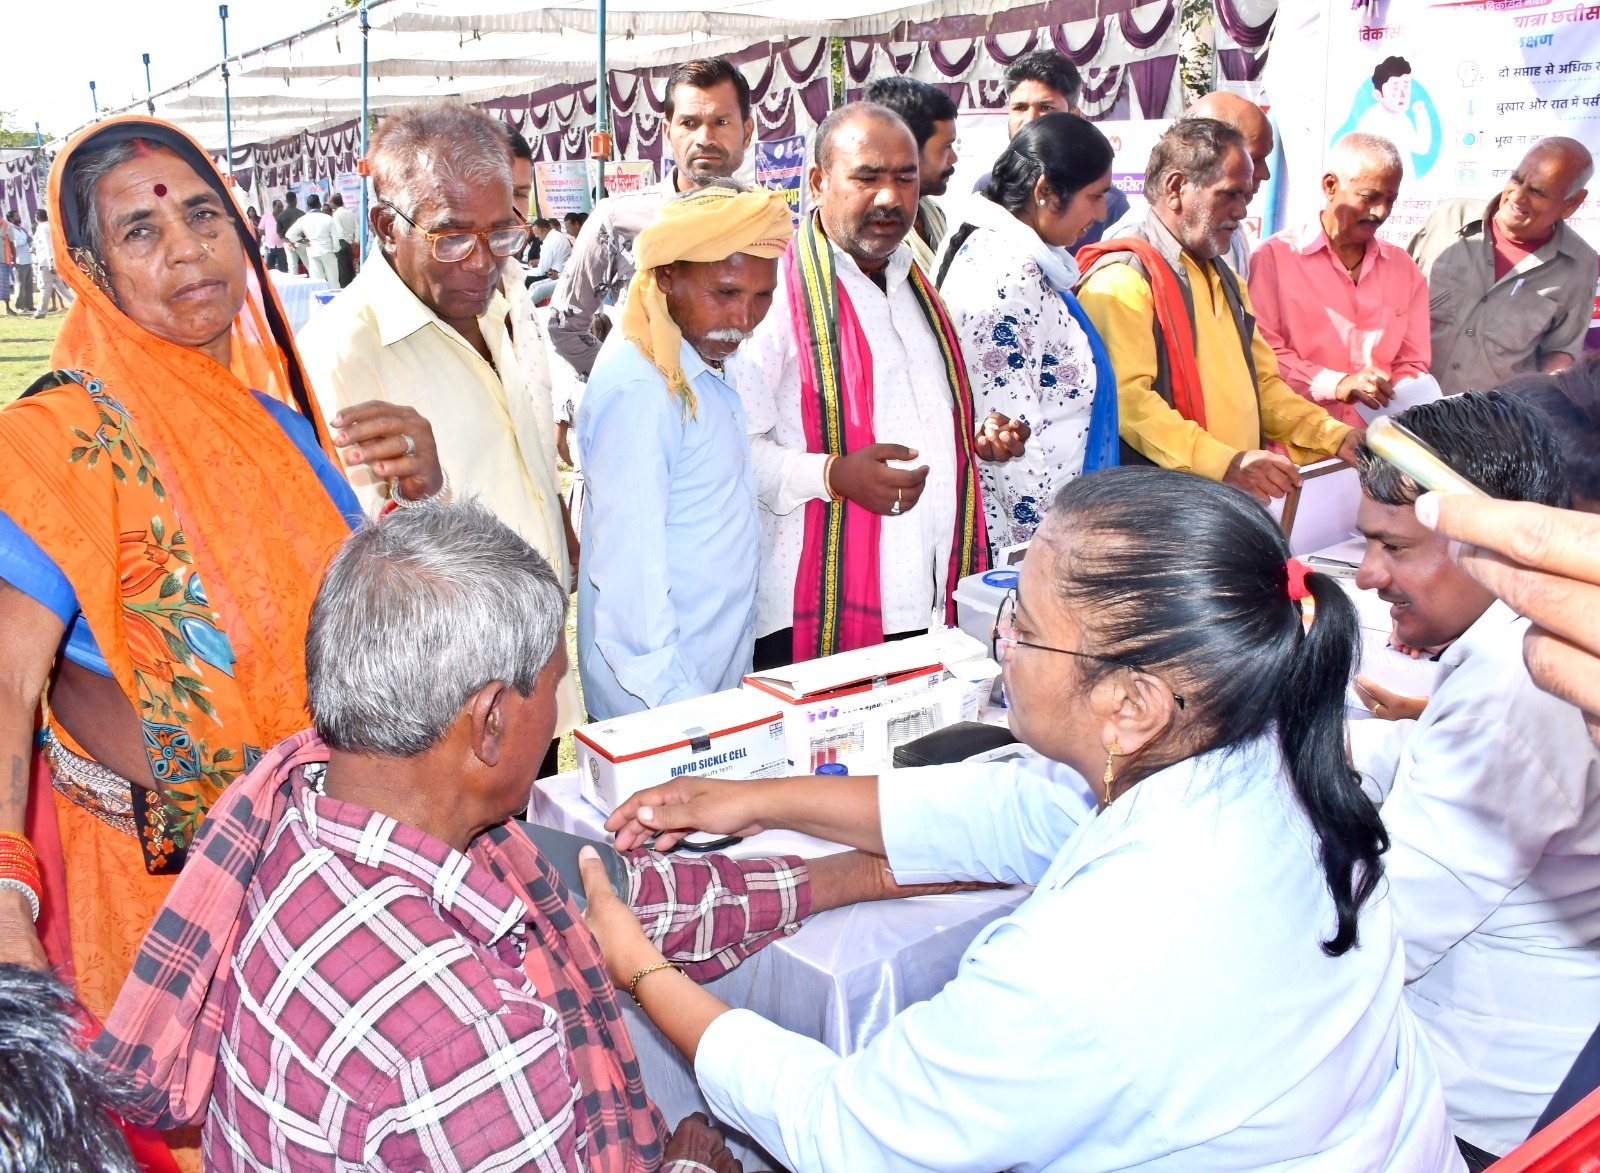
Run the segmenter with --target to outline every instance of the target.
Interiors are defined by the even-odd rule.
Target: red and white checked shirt
[[[617,1132],[589,1118],[608,1109],[587,1096],[582,1072],[608,1056],[594,1034],[573,1026],[573,1003],[588,993],[561,979],[560,967],[524,966],[526,949],[561,948],[550,928],[577,912],[556,880],[555,908],[531,909],[483,863],[391,818],[320,794],[299,775],[244,898],[243,920],[223,999],[223,1033],[203,1139],[208,1170],[584,1170]],[[640,852],[630,858],[630,903],[657,944],[700,981],[718,975],[773,939],[792,932],[810,910],[809,882],[800,860],[676,859]],[[625,1155],[616,1167],[657,1168],[659,1137],[636,1138],[644,1153]],[[632,1050],[619,1019],[600,1030],[632,1065]],[[527,973],[542,974],[556,989],[538,989]]]

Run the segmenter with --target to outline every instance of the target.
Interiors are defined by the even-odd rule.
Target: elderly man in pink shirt
[[[1382,406],[1392,398],[1394,383],[1427,373],[1431,358],[1429,299],[1426,279],[1404,249],[1375,236],[1395,205],[1403,173],[1401,156],[1392,142],[1374,135],[1353,132],[1335,144],[1322,184],[1326,205],[1313,223],[1279,233],[1262,244],[1252,258],[1248,287],[1261,334],[1277,354],[1282,376],[1295,390],[1346,423],[1362,426],[1354,405]]]

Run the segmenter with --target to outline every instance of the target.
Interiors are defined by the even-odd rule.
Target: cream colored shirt
[[[492,365],[409,290],[381,253],[374,252],[354,281],[295,339],[323,408],[330,420],[340,409],[374,399],[413,407],[429,421],[457,499],[472,494],[548,559],[561,582],[571,581],[555,458],[548,378],[524,366],[516,335],[527,323],[501,292],[497,293],[478,322],[495,361]],[[568,731],[583,718],[571,671],[560,686],[557,736]],[[365,508],[381,503],[388,487],[364,468],[350,471],[350,479]]]

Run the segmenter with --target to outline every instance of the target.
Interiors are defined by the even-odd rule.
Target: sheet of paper
[[[1395,396],[1387,406],[1375,409],[1361,403],[1354,404],[1357,412],[1368,425],[1379,416],[1392,416],[1413,406],[1441,399],[1442,392],[1436,379],[1428,374],[1400,381],[1394,385]]]
[[[1300,557],[1350,538],[1355,532],[1355,520],[1361,497],[1358,471],[1340,460],[1309,466],[1305,469],[1298,503],[1289,535],[1291,553]]]

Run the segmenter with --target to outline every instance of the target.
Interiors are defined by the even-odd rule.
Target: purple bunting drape
[[[1148,119],[1158,119],[1164,117],[1171,92],[1173,77],[1178,65],[1178,55],[1174,54],[1130,63],[1127,67],[1144,117]]]
[[[1251,25],[1243,18],[1236,0],[1214,0],[1219,23],[1228,36],[1240,47],[1248,49],[1257,49],[1266,44],[1270,34],[1277,10],[1259,25]]]
[[[1267,53],[1264,52],[1257,56],[1243,49],[1218,49],[1218,56],[1220,69],[1224,79],[1232,81],[1254,81],[1258,79],[1267,59]]]
[[[1164,9],[1148,32],[1142,32],[1134,20],[1133,10],[1122,12],[1117,18],[1121,33],[1130,46],[1138,51],[1152,48],[1158,44],[1166,34],[1176,14],[1176,0],[1169,0]]]

